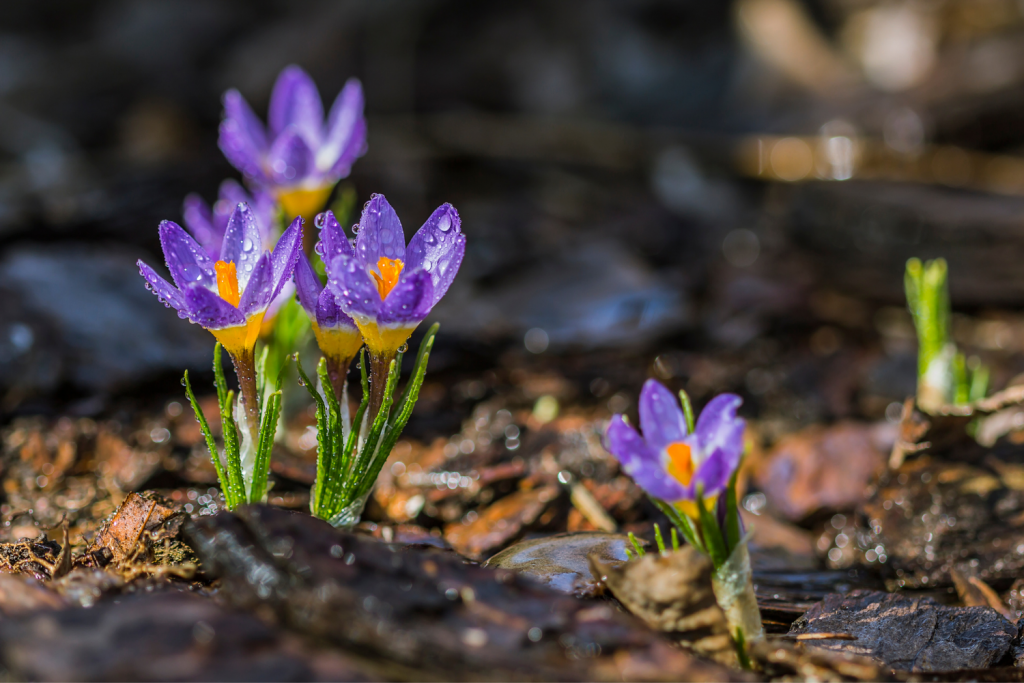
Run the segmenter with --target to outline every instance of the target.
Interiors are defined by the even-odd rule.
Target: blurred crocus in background
[[[316,85],[305,71],[294,65],[283,69],[272,91],[266,129],[239,91],[231,89],[223,97],[224,115],[219,134],[219,146],[229,161],[241,171],[250,185],[268,192],[279,202],[287,220],[301,215],[309,221],[323,208],[337,182],[348,175],[352,164],[366,149],[366,124],[363,114],[364,102],[362,88],[358,80],[350,79],[336,98],[325,121],[323,105]]]

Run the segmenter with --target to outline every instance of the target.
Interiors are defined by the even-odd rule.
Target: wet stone
[[[209,363],[209,337],[196,326],[184,324],[173,311],[160,306],[140,282],[135,253],[120,249],[71,243],[58,246],[24,247],[8,250],[0,265],[0,286],[44,319],[48,340],[42,352],[33,349],[31,340],[17,362],[31,369],[21,371],[25,392],[49,390],[62,380],[94,391],[107,391],[137,382],[160,372],[180,372],[181,367],[205,368]],[[30,337],[43,340],[43,327]]]
[[[209,575],[220,578],[218,596],[234,607],[257,610],[295,631],[399,667],[419,678],[491,680],[530,679],[582,680],[633,679],[733,679],[742,676],[673,649],[669,642],[608,604],[575,599],[518,577],[514,572],[473,566],[450,552],[416,546],[399,546],[335,530],[324,522],[306,515],[260,506],[244,506],[235,512],[194,519],[185,531]]]
[[[591,554],[603,564],[627,561],[626,549],[632,546],[627,535],[596,532],[580,532],[561,534],[520,542],[489,558],[482,566],[508,569],[529,577],[549,587],[564,593],[589,597],[602,593],[601,583],[592,573],[589,562]]]
[[[930,598],[859,590],[846,595],[830,594],[794,623],[789,634],[840,633],[854,635],[856,640],[835,639],[808,641],[806,645],[869,657],[897,670],[928,672],[986,668],[996,665],[1007,656],[1017,635],[1017,627],[989,607],[953,607],[941,605]]]

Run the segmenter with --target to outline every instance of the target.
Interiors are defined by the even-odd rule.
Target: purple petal
[[[223,232],[217,229],[213,213],[204,200],[198,194],[190,193],[183,202],[183,215],[185,225],[188,231],[207,252],[212,258],[216,259],[219,253]]]
[[[372,268],[376,267],[381,257],[405,261],[405,241],[403,229],[396,213],[383,195],[374,194],[364,207],[360,220],[355,250],[358,258],[364,263]]]
[[[296,217],[291,224],[280,237],[271,255],[272,269],[272,298],[276,298],[280,293],[285,283],[291,279],[293,273],[302,248],[303,221],[301,217]]]
[[[232,89],[226,92],[223,99],[224,109],[224,118],[220,125],[218,145],[229,162],[247,176],[263,181],[265,177],[262,168],[262,160],[267,150],[267,141],[263,126],[245,100],[237,90]]]
[[[253,214],[247,204],[241,203],[235,207],[229,218],[222,245],[220,257],[223,261],[235,263],[237,276],[240,290],[244,291],[255,267],[263,251],[260,232]]]
[[[421,270],[403,274],[393,289],[389,292],[384,300],[377,317],[378,325],[408,325],[420,322],[428,315],[433,306],[433,288],[429,274]]]
[[[271,97],[268,116],[268,125],[271,137],[276,138],[288,128],[293,127],[302,135],[311,146],[318,146],[321,140],[324,115],[322,102],[315,84],[306,72],[296,65],[292,65],[285,68],[279,76],[274,86]]]
[[[323,143],[317,153],[317,166],[322,171],[341,176],[348,175],[351,164],[364,146],[366,129],[363,116],[364,98],[360,82],[356,79],[349,79],[331,107],[326,127]]]
[[[356,122],[355,129],[346,146],[328,173],[331,177],[340,178],[347,177],[350,173],[352,164],[367,152],[367,125],[365,119],[361,118]]]
[[[329,263],[333,259],[341,255],[354,256],[355,252],[343,229],[332,211],[328,210],[325,215],[323,226],[320,230],[320,238],[323,249],[322,255],[325,263]]]
[[[717,449],[708,456],[697,468],[689,488],[696,494],[697,485],[702,484],[705,497],[718,494],[726,487],[731,476],[739,461],[738,455],[734,460],[725,450]]]
[[[267,163],[271,180],[278,186],[287,186],[297,184],[315,170],[314,154],[298,129],[293,127],[287,129],[276,139],[267,156]]]
[[[323,329],[342,327],[352,329],[356,329],[356,324],[352,319],[341,310],[337,303],[336,298],[330,289],[326,288],[320,293],[317,301],[316,318],[317,324]]]
[[[167,265],[173,280],[179,289],[183,290],[187,287],[197,284],[209,288],[216,288],[216,280],[212,260],[203,248],[178,225],[171,221],[161,221],[158,232]]]
[[[170,283],[156,273],[150,266],[139,260],[137,263],[141,275],[144,277],[153,293],[157,295],[160,300],[171,306],[176,310],[187,314],[187,308],[185,300],[181,292]]]
[[[632,477],[639,486],[652,496],[668,502],[673,502],[690,497],[686,489],[676,480],[668,474],[659,454],[648,446],[633,427],[625,423],[620,414],[612,418],[606,434],[608,451],[617,458],[625,472]]]
[[[745,423],[741,418],[736,417],[736,410],[742,402],[741,398],[733,394],[721,394],[710,401],[704,408],[697,421],[693,437],[700,452],[707,455],[718,449],[722,449],[738,460],[743,450],[743,435]]]
[[[687,434],[685,418],[678,402],[672,392],[655,380],[651,379],[644,384],[639,401],[640,425],[645,441],[653,448],[661,452],[670,444],[683,441]]]
[[[461,264],[465,250],[465,237],[461,232],[461,220],[457,211],[447,203],[436,209],[410,241],[407,249],[406,268],[414,269],[421,268],[430,273],[434,291],[433,305],[441,299],[450,286]]]
[[[322,285],[306,255],[300,252],[294,272],[294,278],[296,285],[297,297],[301,305],[310,317],[315,319],[317,312],[318,301],[321,294],[325,289]]]
[[[355,257],[342,255],[328,262],[328,280],[327,287],[335,294],[338,304],[344,313],[353,317],[363,317],[375,320],[382,303],[377,286],[364,264]]]
[[[247,285],[241,295],[238,308],[246,319],[267,308],[276,294],[273,288],[273,267],[271,261],[271,254],[267,252],[259,258],[252,272]]]
[[[209,329],[221,329],[245,323],[245,318],[241,311],[213,292],[200,286],[192,286],[184,291],[184,297],[189,310],[189,317],[191,321]]]

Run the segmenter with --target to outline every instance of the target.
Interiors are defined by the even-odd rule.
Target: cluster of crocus
[[[318,370],[319,385],[315,388],[299,365],[298,371],[318,407],[318,474],[311,498],[311,511],[339,526],[354,524],[385,459],[408,421],[423,381],[437,325],[423,338],[409,383],[396,400],[398,376],[408,339],[449,287],[461,263],[466,245],[458,213],[447,203],[436,210],[408,244],[395,211],[381,195],[374,195],[364,208],[353,244],[333,212],[319,213],[336,184],[367,147],[362,92],[358,81],[349,80],[325,119],[320,96],[313,81],[299,67],[287,67],[274,85],[266,129],[235,89],[226,93],[219,143],[227,158],[243,173],[252,193],[231,179],[224,182],[212,208],[194,194],[185,199],[184,218],[191,235],[173,222],[163,221],[158,232],[173,285],[140,260],[139,267],[148,287],[183,317],[209,330],[216,337],[214,372],[223,429],[222,456],[185,375],[187,393],[203,429],[228,507],[265,498],[270,455],[281,407],[281,366],[297,344],[296,329],[311,329],[323,355]],[[293,331],[285,334],[280,323],[269,344],[288,338],[286,354],[269,354],[267,345],[257,362],[256,345],[267,324],[281,306],[310,323],[282,325]],[[350,413],[346,380],[351,363],[365,343],[369,359],[360,365],[363,398],[354,418]],[[221,349],[226,349],[234,364],[240,391],[237,399],[227,387],[220,361]],[[313,257],[304,253],[303,217],[313,216],[320,233]],[[311,259],[321,259],[329,280],[324,286]],[[275,241],[281,214],[292,223]],[[295,291],[300,306],[290,305]]]
[[[744,450],[744,421],[735,414],[742,400],[733,394],[720,394],[707,404],[695,424],[689,397],[680,391],[680,402],[658,381],[648,380],[641,391],[639,413],[642,436],[620,415],[614,416],[607,430],[607,447],[624,469],[652,499],[693,546],[710,556],[715,568],[713,583],[716,596],[726,615],[738,644],[763,638],[763,630],[753,590],[751,568],[736,501],[736,476]]]
[[[267,467],[280,407],[280,370],[285,357],[308,326],[300,309],[290,306],[286,309],[298,315],[277,316],[294,298],[293,274],[298,265],[298,281],[308,284],[310,266],[303,253],[303,219],[322,209],[338,180],[348,175],[353,161],[366,151],[366,133],[361,85],[351,79],[338,97],[325,125],[321,100],[314,83],[302,69],[291,65],[280,74],[271,94],[268,130],[237,91],[231,90],[224,95],[224,118],[220,130],[220,147],[232,164],[242,171],[251,193],[230,178],[221,184],[217,201],[211,207],[196,194],[186,197],[182,213],[191,236],[170,220],[160,224],[160,238],[173,286],[140,260],[139,267],[148,287],[183,317],[210,330],[217,341],[214,367],[224,429],[224,456],[219,455],[185,374],[186,389],[203,426],[228,507],[262,499],[266,491]],[[288,349],[276,348],[270,363],[266,347],[258,363],[255,350],[258,338],[270,334],[276,319],[289,318],[288,331],[271,338]],[[240,392],[237,400],[227,388],[219,360],[221,348],[226,349],[235,366]],[[333,327],[322,324],[316,331],[331,338]],[[267,374],[278,377],[275,388],[267,382]],[[358,347],[351,348],[345,370]],[[290,221],[290,226],[282,231],[279,226]]]

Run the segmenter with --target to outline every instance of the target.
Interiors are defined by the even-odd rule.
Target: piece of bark
[[[807,641],[805,646],[845,652],[867,657],[898,670],[921,672],[982,669],[995,665],[1006,656],[1017,635],[1017,627],[990,607],[951,607],[938,604],[932,598],[858,590],[845,595],[832,594],[813,607],[791,627],[790,634],[825,633],[847,633],[856,637],[856,641],[838,640]]]

